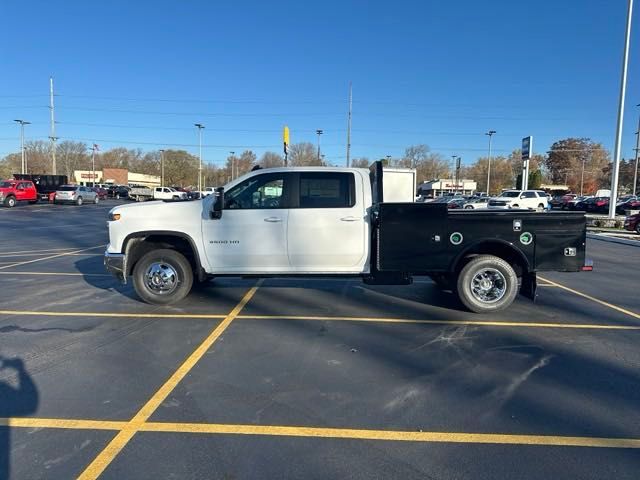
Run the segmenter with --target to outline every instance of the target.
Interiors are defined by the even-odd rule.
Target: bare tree
[[[317,159],[317,151],[315,146],[307,141],[302,143],[292,144],[290,148],[289,159],[291,166],[324,166],[322,159]]]
[[[360,157],[362,158],[354,158],[351,162],[351,166],[354,168],[367,168],[369,167],[371,163],[369,159],[365,157]]]
[[[276,153],[267,151],[263,154],[258,163],[262,168],[267,168],[280,167],[284,165],[284,160],[282,156]]]

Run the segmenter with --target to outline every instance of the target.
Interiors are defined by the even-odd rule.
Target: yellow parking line
[[[251,435],[284,436],[351,439],[368,440],[452,443],[495,444],[590,447],[603,448],[640,448],[640,439],[630,438],[582,437],[542,435],[527,435],[482,433],[397,431],[289,426],[238,425],[220,424],[174,423],[149,422],[140,427],[140,431],[156,432]]]
[[[485,321],[479,320],[441,320],[371,317],[327,316],[266,315],[238,315],[234,318],[241,320],[281,320],[334,321],[370,323],[417,324],[448,325],[462,325],[496,327],[550,328],[571,329],[624,330],[632,331],[640,330],[640,325],[585,324],[542,322]],[[223,314],[157,313],[147,313],[125,312],[118,313],[106,312],[73,312],[51,311],[0,310],[0,315],[34,316],[73,317],[100,317],[133,318],[215,319],[228,318]]]
[[[238,319],[273,320],[297,320],[320,321],[333,321],[377,323],[420,324],[449,325],[462,325],[500,327],[550,328],[579,329],[625,330],[640,330],[640,325],[585,324],[530,322],[492,321],[470,320],[434,320],[391,318],[361,317],[319,316],[304,316],[250,315],[239,315]]]
[[[74,253],[80,253],[89,250],[104,246],[104,245],[100,245],[92,247],[76,250],[69,252],[61,253],[53,255],[35,259],[27,261],[19,262],[13,264],[0,267],[0,270],[22,265],[30,264],[35,262],[47,260],[60,257]]]
[[[259,280],[257,285],[251,288],[229,314],[189,356],[183,363],[137,413],[131,420],[109,443],[87,467],[78,478],[82,480],[98,478],[106,468],[150,417],[153,413],[209,349],[237,316],[254,295],[263,281]]]
[[[582,297],[588,299],[601,305],[605,306],[614,310],[625,314],[637,319],[640,319],[640,314],[607,302],[579,291],[573,289],[556,282],[543,278],[544,281],[549,283],[554,286]]]
[[[119,430],[124,427],[127,423],[126,421],[109,421],[95,420],[73,419],[51,418],[0,418],[0,426],[7,427],[36,428],[78,429],[95,430]]]
[[[22,272],[8,271],[6,272],[0,272],[0,275],[24,275],[47,276],[100,276],[106,276],[110,277],[113,276],[109,274],[93,273],[86,273],[88,274],[77,272]]]
[[[75,419],[28,418],[0,418],[0,426],[18,428],[39,428],[103,430],[126,432],[131,436],[137,432],[176,433],[263,436],[283,436],[313,438],[346,439],[403,442],[489,444],[586,447],[591,448],[627,448],[636,449],[640,448],[640,438],[590,437],[553,435],[544,435],[426,431],[409,431],[292,426],[231,424],[162,422],[149,422],[143,421],[135,424],[131,422]],[[95,478],[108,466],[108,462],[102,464],[100,472],[87,468],[80,478]]]
[[[80,317],[105,317],[128,318],[179,318],[202,319],[215,319],[226,318],[225,314],[182,314],[144,313],[134,313],[136,312],[126,313],[96,312],[64,312],[44,311],[0,310],[0,315],[45,316]]]

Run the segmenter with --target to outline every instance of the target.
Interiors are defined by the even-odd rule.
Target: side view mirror
[[[222,213],[224,206],[224,187],[217,187],[214,193],[215,197],[210,215],[211,219],[221,219]]]
[[[520,199],[524,199],[525,197],[525,196],[523,193],[520,197]]]

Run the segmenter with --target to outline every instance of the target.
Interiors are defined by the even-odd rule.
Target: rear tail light
[[[593,261],[589,259],[586,259],[585,261],[585,265],[581,267],[581,271],[593,271]]]

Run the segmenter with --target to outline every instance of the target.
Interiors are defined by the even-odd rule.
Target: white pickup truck
[[[105,267],[124,282],[132,275],[135,290],[142,299],[153,304],[169,304],[187,297],[194,280],[203,281],[210,277],[233,276],[267,277],[278,276],[355,276],[370,284],[410,284],[414,275],[429,275],[441,288],[455,291],[465,306],[475,312],[494,312],[510,306],[518,292],[535,299],[537,270],[579,271],[592,269],[585,265],[585,219],[583,213],[473,210],[448,212],[445,204],[415,203],[415,170],[384,169],[379,161],[369,169],[309,167],[264,169],[253,171],[216,190],[215,194],[196,201],[121,205],[110,210],[108,223],[110,242],[105,253]]]
[[[135,187],[130,189],[129,194],[129,198],[136,201],[157,200],[185,200],[189,197],[186,192],[182,192],[170,187],[156,187],[152,188],[144,187]]]

